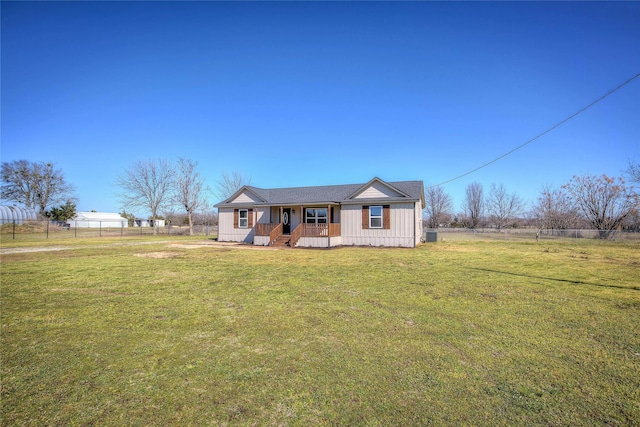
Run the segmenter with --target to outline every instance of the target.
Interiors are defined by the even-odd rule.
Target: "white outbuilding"
[[[26,221],[33,221],[37,220],[37,211],[34,209],[30,209],[22,207],[14,206],[0,206],[0,224],[14,223],[17,225],[19,225]]]
[[[77,212],[76,216],[68,220],[67,223],[70,227],[87,228],[95,228],[118,227],[116,228],[128,227],[128,219],[121,217],[119,213],[96,212]]]
[[[137,227],[153,227],[154,225],[158,227],[164,227],[165,225],[165,220],[163,219],[155,219],[157,220],[150,219],[136,218],[134,222],[134,226]]]

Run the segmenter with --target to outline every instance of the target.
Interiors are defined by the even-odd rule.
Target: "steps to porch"
[[[286,235],[282,234],[277,237],[276,238],[270,246],[274,247],[275,248],[291,248],[291,235]]]
[[[317,237],[326,238],[340,236],[340,223],[322,223],[318,224],[312,223],[305,223],[299,224],[292,230],[290,234],[283,234],[283,223],[257,223],[254,227],[255,237],[268,237],[268,246],[283,248],[291,248],[295,247],[301,237]],[[265,244],[265,239],[260,239],[260,244]]]

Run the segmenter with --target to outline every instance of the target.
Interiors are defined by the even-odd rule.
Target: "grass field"
[[[76,239],[57,243],[62,251],[3,253],[1,271],[1,425],[458,425],[481,426],[543,425],[547,426],[640,425],[640,244],[586,240],[574,242],[440,242],[410,249],[261,250],[215,246],[202,237],[162,239]]]

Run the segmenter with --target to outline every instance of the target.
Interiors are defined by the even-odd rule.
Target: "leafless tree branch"
[[[139,160],[130,166],[117,180],[117,184],[123,191],[120,195],[120,202],[124,208],[145,210],[150,213],[154,224],[154,234],[157,234],[157,223],[156,219],[160,210],[165,208],[170,204],[175,175],[175,171],[172,165],[166,160]]]

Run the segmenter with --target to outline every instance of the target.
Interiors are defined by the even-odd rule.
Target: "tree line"
[[[569,182],[557,188],[547,185],[541,188],[538,198],[532,206],[528,206],[516,193],[510,193],[503,184],[492,184],[487,193],[479,182],[473,182],[466,187],[463,202],[460,211],[455,211],[452,198],[441,186],[425,187],[425,221],[428,228],[438,228],[442,226],[464,227],[468,228],[493,227],[499,230],[508,227],[514,227],[525,221],[541,230],[546,229],[560,230],[590,226],[600,231],[601,237],[607,237],[611,232],[622,228],[640,230],[640,198],[636,188],[640,185],[640,168],[637,163],[630,162],[624,177],[597,176],[593,175],[574,176]]]

